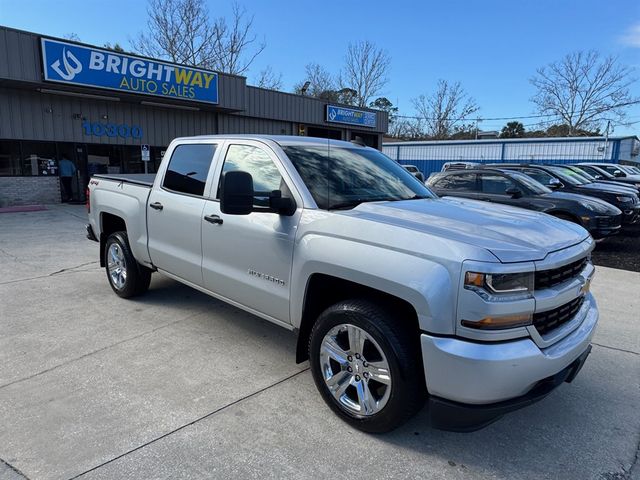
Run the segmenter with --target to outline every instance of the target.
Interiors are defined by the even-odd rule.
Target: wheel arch
[[[104,258],[105,247],[107,238],[113,233],[120,231],[127,231],[126,221],[120,216],[107,212],[100,212],[100,236],[99,240],[100,246],[100,266],[105,267]]]
[[[555,217],[559,218],[564,217],[568,218],[562,218],[571,221],[581,226],[584,226],[582,219],[576,214],[566,210],[562,209],[555,209],[544,212]]]
[[[338,302],[352,298],[366,299],[380,305],[397,314],[399,318],[406,322],[406,326],[418,336],[420,329],[418,314],[415,308],[408,300],[375,288],[340,277],[323,273],[314,273],[308,279],[305,291],[302,313],[298,330],[298,335],[296,349],[296,362],[300,363],[308,359],[308,344],[311,331],[319,315],[328,307]]]

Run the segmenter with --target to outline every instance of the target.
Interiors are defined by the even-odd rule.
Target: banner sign
[[[218,104],[218,74],[210,71],[127,55],[118,52],[50,39],[41,38],[44,77],[46,81],[85,86],[131,93],[214,104]]]
[[[350,108],[331,105],[327,105],[327,109],[326,116],[327,122],[340,123],[375,128],[376,124],[377,116],[375,112],[364,111]]]

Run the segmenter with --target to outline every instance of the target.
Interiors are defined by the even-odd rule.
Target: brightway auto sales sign
[[[105,89],[184,100],[218,104],[218,73],[124,54],[118,52],[51,39],[41,38],[44,78],[48,81]]]

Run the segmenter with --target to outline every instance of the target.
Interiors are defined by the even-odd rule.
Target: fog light
[[[478,321],[462,320],[461,324],[466,327],[484,330],[495,330],[520,327],[523,326],[527,326],[532,324],[532,314],[521,314],[519,315],[498,316],[492,317],[486,317]]]

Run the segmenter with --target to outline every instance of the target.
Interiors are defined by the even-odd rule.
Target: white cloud
[[[640,48],[640,23],[637,23],[628,28],[624,35],[620,36],[620,41],[624,44],[631,47]]]

